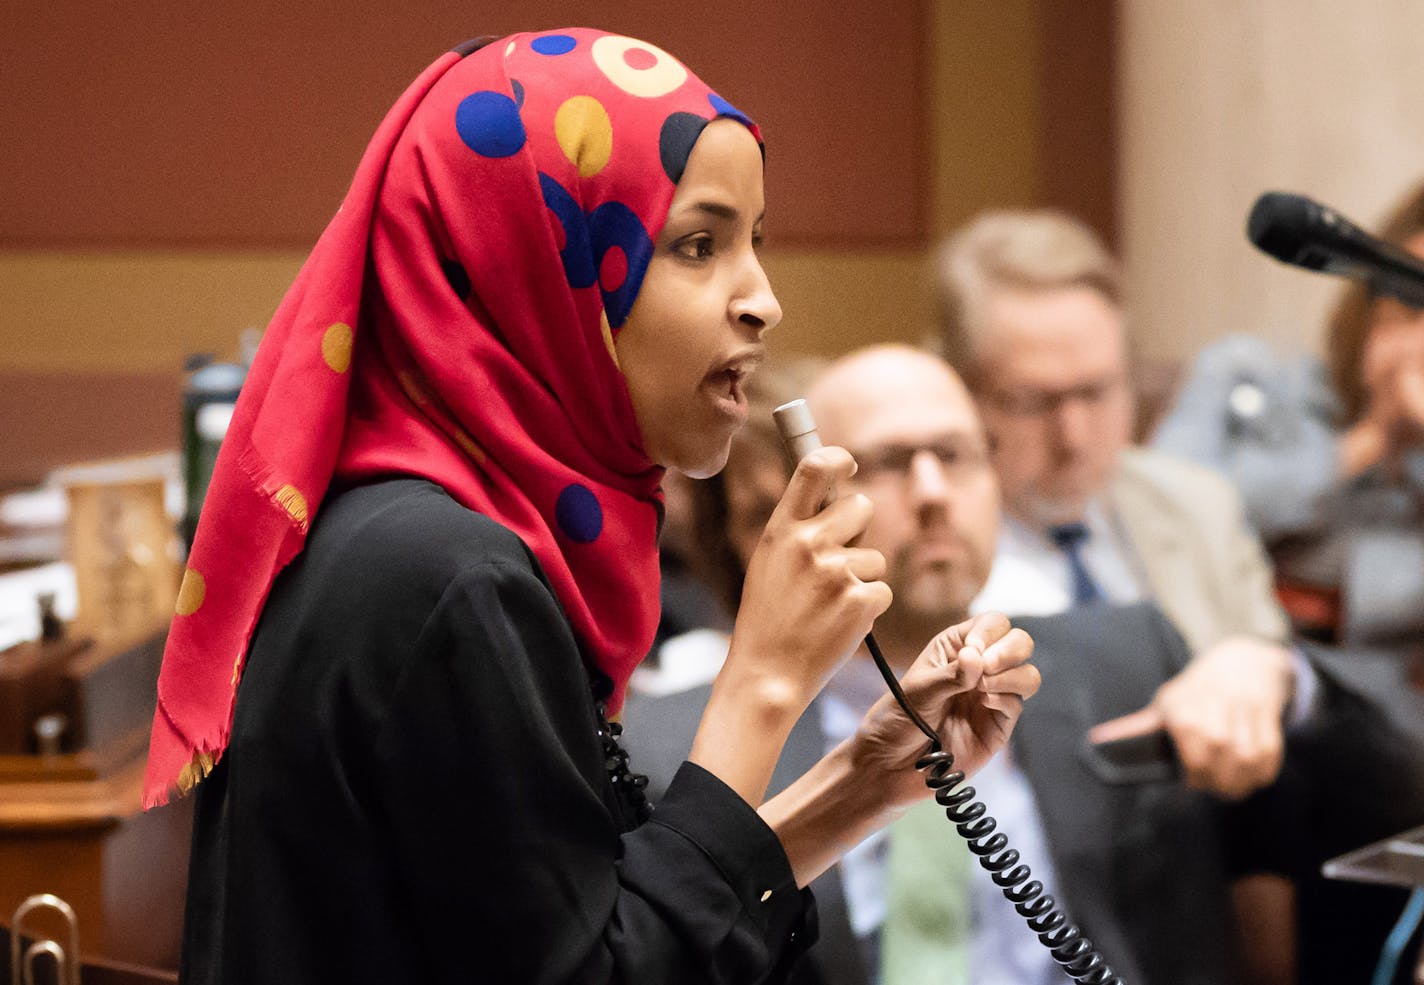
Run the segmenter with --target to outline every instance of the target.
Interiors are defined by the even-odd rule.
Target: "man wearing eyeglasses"
[[[1100,760],[1087,747],[1090,727],[1152,703],[1154,694],[1195,675],[1185,636],[1149,605],[1086,605],[1014,620],[1039,642],[1034,655],[1045,684],[1017,728],[1012,749],[969,780],[1016,849],[1124,980],[1154,983],[1225,983],[1232,954],[1242,941],[1230,889],[1241,868],[1230,847],[1247,836],[1252,820],[1187,787],[1168,762]],[[822,370],[807,395],[824,441],[849,449],[860,467],[841,492],[865,494],[876,508],[859,542],[884,554],[895,603],[876,622],[876,636],[892,668],[917,652],[919,641],[962,614],[1000,572],[1005,525],[1020,525],[997,466],[1002,450],[987,440],[969,391],[937,358],[901,346],[877,346],[851,353]],[[859,940],[876,940],[882,985],[921,981],[971,981],[978,985],[1066,983],[1067,978],[984,872],[953,875],[956,854],[966,855],[941,815],[908,818],[847,854],[838,870],[839,890],[820,887],[824,951],[834,945],[842,918]],[[842,667],[815,705],[821,737],[835,741],[882,684],[868,658]],[[1109,363],[1082,375],[1062,401],[1106,406],[1126,381]],[[1092,464],[1066,461],[1069,482]],[[907,876],[907,868],[925,871],[925,883]],[[1252,959],[1270,960],[1260,949],[1244,948]],[[1250,981],[1275,981],[1254,967]],[[1206,691],[1210,684],[1192,682],[1187,690]],[[1071,575],[1060,588],[1073,592]]]
[[[1234,935],[1224,820],[1209,797],[1148,765],[1152,783],[1132,782],[1083,753],[1089,727],[1150,700],[1155,688],[1191,660],[1180,634],[1160,615],[1140,606],[1018,621],[1039,642],[1034,656],[1045,685],[1018,725],[1012,755],[998,758],[969,780],[1025,861],[1124,980],[1154,985],[1217,985],[1228,981]],[[859,468],[838,492],[868,496],[875,510],[858,543],[884,554],[895,603],[876,621],[875,634],[890,667],[901,674],[933,633],[964,618],[990,573],[1000,522],[1000,490],[985,435],[969,392],[950,368],[930,353],[903,346],[875,346],[848,354],[820,371],[806,395],[824,442],[849,449]],[[928,801],[851,850],[815,883],[821,931],[801,981],[818,985],[1068,985],[1069,979],[992,880],[976,864],[940,808]],[[778,789],[849,735],[886,686],[864,651],[841,667],[792,732],[770,789]],[[686,755],[708,688],[652,698],[631,693],[625,719],[633,769],[649,774],[655,800]],[[1099,633],[1117,636],[1117,645],[1099,645]]]
[[[1129,354],[1116,264],[1087,227],[1057,212],[987,212],[949,240],[940,253],[938,271],[946,355],[962,374],[979,404],[1006,507],[992,575],[976,606],[1016,614],[1048,615],[1083,606],[1154,600],[1174,622],[1196,656],[1188,673],[1167,684],[1142,714],[1104,725],[1094,738],[1122,737],[1165,730],[1174,742],[1190,783],[1225,797],[1239,798],[1274,779],[1282,761],[1282,715],[1302,669],[1283,646],[1288,626],[1271,592],[1271,572],[1232,486],[1216,473],[1175,458],[1130,446],[1134,402],[1129,377]]]
[[[1150,601],[1166,612],[1194,654],[1185,670],[1163,683],[1147,706],[1094,728],[1096,742],[1163,735],[1172,745],[1189,784],[1227,799],[1239,799],[1273,781],[1283,764],[1283,720],[1303,714],[1317,683],[1302,658],[1283,646],[1288,625],[1271,591],[1271,574],[1261,546],[1247,526],[1239,496],[1226,479],[1197,465],[1130,445],[1134,406],[1118,267],[1091,230],[1059,212],[986,212],[948,240],[938,256],[937,277],[945,355],[962,373],[980,408],[1006,507],[991,577],[974,607],[1022,615],[1046,615]],[[1240,885],[1248,912],[1288,914],[1289,888],[1265,875]],[[1282,940],[1279,950],[1261,960],[1289,962],[1287,924],[1266,929]]]

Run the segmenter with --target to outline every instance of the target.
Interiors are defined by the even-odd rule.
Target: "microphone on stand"
[[[1424,308],[1424,260],[1366,233],[1332,209],[1301,195],[1282,192],[1265,192],[1255,201],[1247,222],[1247,236],[1257,248],[1284,263],[1322,272],[1368,281],[1376,293],[1389,295],[1415,308]]]

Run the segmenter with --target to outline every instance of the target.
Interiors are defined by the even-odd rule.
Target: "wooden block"
[[[75,630],[103,641],[130,640],[170,620],[178,590],[180,573],[177,532],[165,509],[165,475],[155,474],[152,460],[119,461],[67,469],[55,476],[65,487],[69,497],[68,552],[75,569],[78,603]]]

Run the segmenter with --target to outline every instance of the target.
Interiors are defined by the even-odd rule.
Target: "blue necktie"
[[[1084,523],[1069,523],[1050,527],[1048,532],[1052,540],[1067,556],[1073,580],[1073,605],[1078,606],[1104,601],[1104,595],[1086,568],[1081,553],[1083,545],[1089,535],[1089,530]]]

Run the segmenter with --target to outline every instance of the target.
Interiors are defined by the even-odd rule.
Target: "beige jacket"
[[[1226,478],[1215,471],[1157,451],[1135,448],[1124,451],[1106,498],[1135,553],[1139,571],[1156,600],[1185,637],[1192,652],[1199,652],[1230,635],[1242,634],[1280,642],[1287,638],[1288,623],[1273,594],[1271,568],[1259,541],[1247,525],[1240,496]]]

